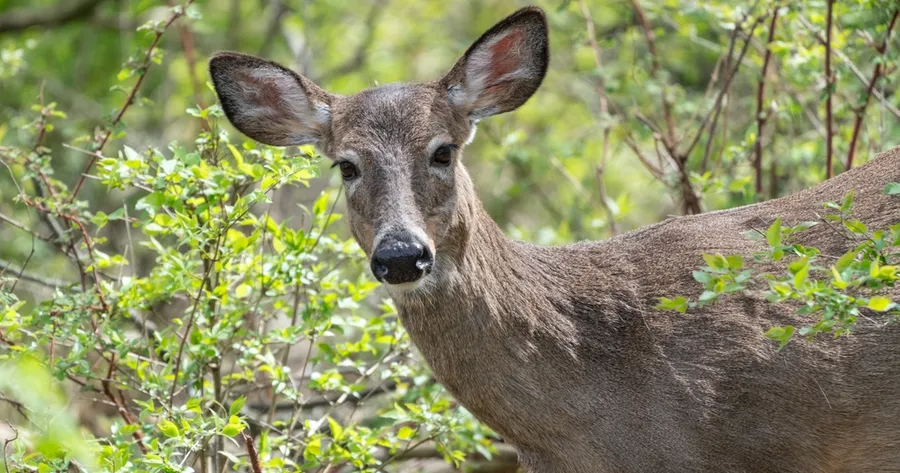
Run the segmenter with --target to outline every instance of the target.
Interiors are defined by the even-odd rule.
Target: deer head
[[[389,84],[347,96],[326,93],[312,81],[276,63],[251,56],[228,52],[216,54],[210,61],[210,73],[225,114],[237,129],[258,142],[279,146],[313,144],[340,169],[348,202],[348,211],[352,234],[370,258],[372,273],[396,294],[428,286],[427,281],[448,267],[465,244],[462,204],[475,201],[470,179],[462,163],[463,148],[472,140],[478,120],[515,109],[525,103],[541,84],[549,59],[547,27],[543,12],[537,8],[523,8],[494,26],[475,42],[443,77],[430,83]]]

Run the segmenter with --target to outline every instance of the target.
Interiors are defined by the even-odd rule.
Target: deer
[[[819,473],[900,471],[900,358],[891,350],[900,344],[898,325],[863,320],[851,336],[792,342],[781,349],[762,335],[768,328],[797,321],[790,306],[771,303],[749,291],[681,314],[656,308],[661,296],[700,294],[690,270],[701,265],[703,252],[749,256],[767,247],[743,235],[779,217],[788,225],[815,219],[825,201],[838,201],[849,189],[856,192],[855,216],[877,229],[900,222],[900,199],[881,192],[886,183],[900,180],[900,146],[875,157],[867,163],[793,195],[743,207],[669,219],[601,241],[542,247],[508,238],[483,208],[463,160],[463,150],[473,140],[478,121],[519,108],[535,93],[549,69],[548,25],[542,9],[527,6],[497,23],[472,44],[445,75],[429,83],[389,83],[344,96],[326,92],[309,79],[269,60],[234,52],[218,52],[209,60],[209,71],[224,114],[236,129],[255,141],[274,146],[313,145],[340,170],[351,233],[365,253],[372,273],[393,298],[401,321],[437,379],[458,402],[515,448],[522,466],[528,473],[744,472]],[[797,235],[800,244],[818,247],[825,255],[841,255],[855,244],[823,224]]]

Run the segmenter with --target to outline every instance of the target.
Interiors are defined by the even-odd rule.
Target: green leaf
[[[320,455],[321,455],[321,438],[316,437],[312,439],[308,442],[304,451],[304,457],[308,459],[312,459]]]
[[[405,426],[398,430],[398,438],[402,440],[408,440],[412,439],[416,431],[412,427]]]
[[[229,416],[235,416],[239,414],[245,404],[246,400],[246,396],[241,396],[234,401],[231,405],[229,411]]]
[[[791,339],[793,335],[795,330],[793,326],[787,326],[783,327],[772,327],[763,335],[767,338],[778,341],[781,343],[780,347],[784,347]]]
[[[867,226],[860,221],[856,219],[848,219],[843,221],[844,227],[851,232],[857,234],[865,234],[869,232]]]
[[[240,432],[244,430],[244,426],[243,423],[235,424],[229,423],[224,426],[222,430],[222,434],[229,437],[233,437],[240,433]]]
[[[846,253],[839,258],[834,266],[838,269],[837,270],[842,272],[845,269],[854,261],[858,253],[855,249],[851,251]]]
[[[716,292],[712,291],[704,291],[700,296],[698,300],[701,302],[709,302],[714,300],[720,295]]]
[[[730,255],[725,257],[727,262],[728,267],[733,270],[739,270],[743,267],[744,263],[743,258],[738,255]]]
[[[322,215],[326,212],[327,208],[328,201],[328,197],[329,197],[327,192],[322,192],[319,198],[316,199],[312,208],[312,213],[317,216]]]
[[[837,270],[835,266],[832,266],[831,269],[833,277],[832,284],[835,288],[840,289],[846,289],[848,286],[848,282],[844,281],[840,274]]]
[[[159,422],[158,426],[163,434],[170,438],[179,436],[179,430],[177,425],[167,419],[163,419]]]
[[[891,300],[885,297],[876,296],[871,298],[870,297],[867,307],[873,310],[881,312],[888,310],[894,305]]]
[[[341,440],[343,433],[343,429],[341,425],[335,420],[329,416],[327,419],[332,433],[332,437],[336,440]]]
[[[659,303],[653,308],[659,310],[675,310],[682,313],[686,312],[687,306],[687,302],[685,297],[677,297],[672,299],[661,297]]]
[[[769,227],[766,232],[766,238],[767,242],[771,247],[775,247],[780,246],[782,242],[781,225],[781,218],[777,217],[775,221]]]
[[[245,284],[240,284],[235,290],[235,297],[241,299],[245,298],[251,294],[252,290],[251,285]]]
[[[886,185],[884,189],[884,193],[888,195],[893,195],[900,194],[900,183],[895,182],[891,182]]]
[[[840,208],[843,212],[849,211],[852,206],[854,198],[855,192],[854,190],[849,190],[845,195],[842,200]]]
[[[711,268],[717,270],[722,270],[728,268],[728,263],[725,257],[719,254],[712,255],[703,253],[702,257]]]

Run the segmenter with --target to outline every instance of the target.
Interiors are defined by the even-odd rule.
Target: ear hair
[[[277,63],[249,55],[230,52],[219,52],[211,58],[209,64],[210,75],[225,114],[233,125],[252,139],[270,145],[283,146],[319,143],[327,134],[330,127],[330,106],[332,97],[306,78]]]
[[[527,101],[540,85],[546,73],[549,59],[549,48],[546,18],[542,10],[536,7],[528,7],[519,10],[495,25],[485,33],[471,46],[454,66],[440,81],[446,87],[451,104],[464,110],[473,122],[488,116],[513,110]]]

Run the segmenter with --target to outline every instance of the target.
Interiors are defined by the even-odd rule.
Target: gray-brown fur
[[[750,295],[732,295],[708,307],[683,314],[652,309],[660,296],[697,296],[700,289],[690,272],[703,264],[701,253],[750,254],[765,247],[743,235],[750,229],[764,229],[779,215],[787,225],[816,219],[824,201],[837,201],[850,189],[856,190],[855,215],[874,229],[900,222],[900,199],[880,192],[886,183],[900,180],[900,147],[883,154],[870,163],[798,194],[756,205],[669,220],[601,242],[544,248],[508,239],[484,211],[458,152],[448,172],[434,168],[427,154],[429,144],[442,139],[463,148],[481,115],[509,110],[523,104],[540,83],[540,76],[497,83],[461,106],[451,98],[453,86],[466,87],[466,62],[482,37],[443,79],[427,84],[388,85],[347,97],[325,95],[298,77],[302,89],[316,94],[309,103],[327,103],[330,123],[302,136],[335,160],[353,159],[360,176],[346,183],[352,232],[369,255],[387,227],[424,233],[434,254],[434,270],[413,285],[388,287],[405,326],[439,380],[467,408],[517,448],[527,471],[535,473],[654,472],[774,472],[819,473],[900,471],[900,359],[893,351],[900,341],[900,327],[862,318],[857,333],[835,340],[795,341],[781,351],[761,335],[772,326],[796,322],[791,307]],[[254,102],[230,96],[242,68],[258,67],[260,60],[230,53],[214,58],[210,67],[226,112],[238,128],[263,141],[283,145],[282,119],[271,138],[258,122],[242,123],[238,107],[254,107]],[[516,60],[529,61],[527,71],[546,70],[546,25],[539,9],[527,9],[498,24],[485,37],[515,30]],[[839,257],[853,244],[823,223],[800,235],[800,243]]]

